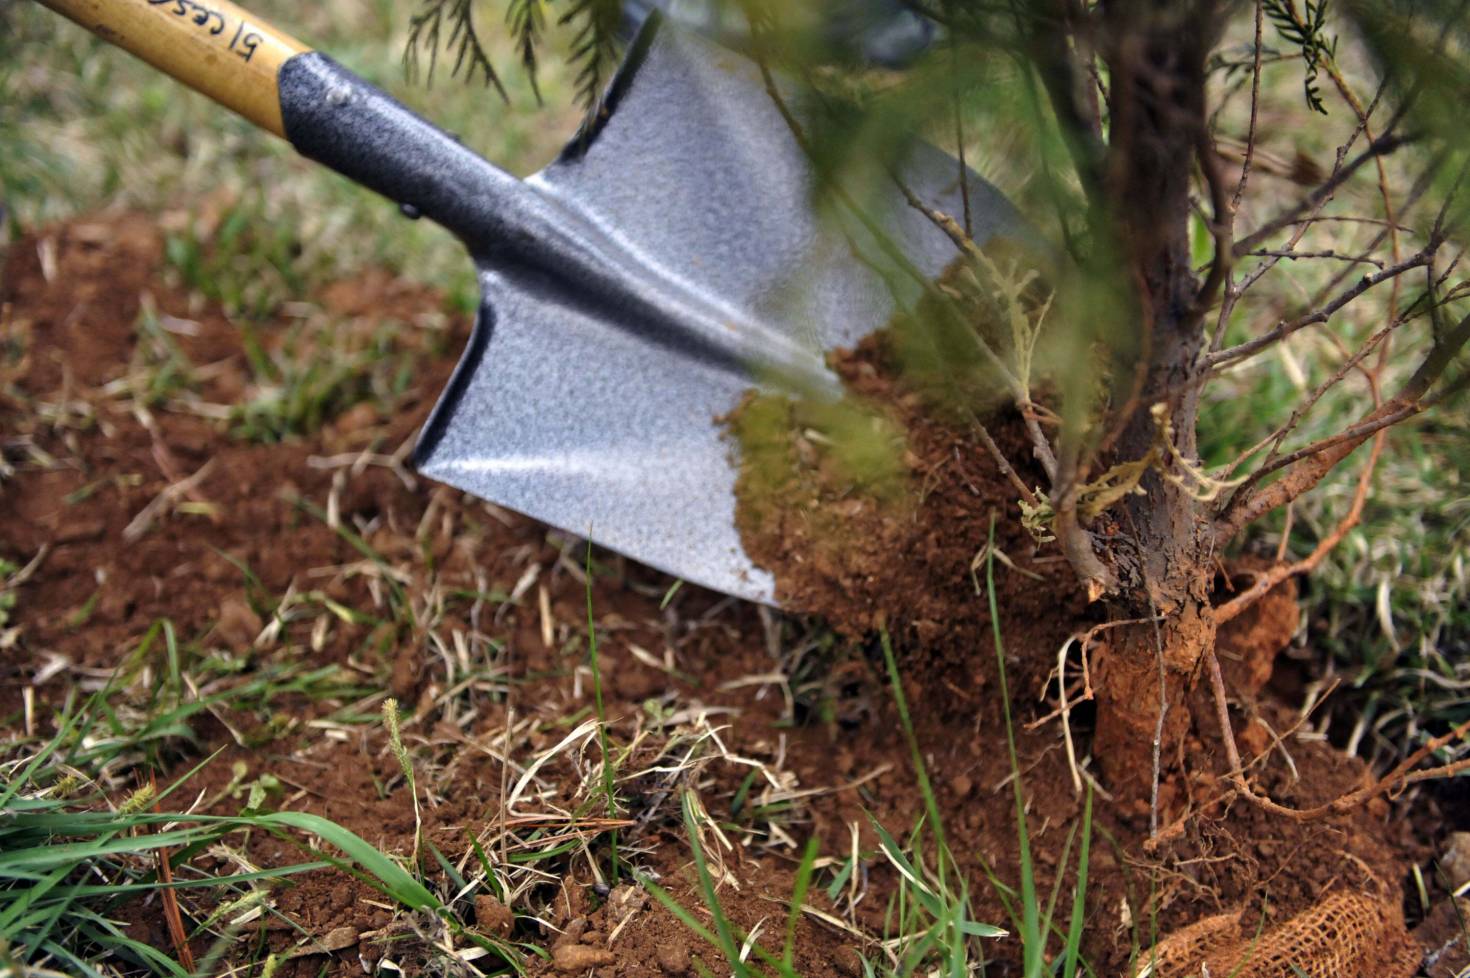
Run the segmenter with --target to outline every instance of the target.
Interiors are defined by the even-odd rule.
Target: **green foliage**
[[[0,196],[12,231],[111,206],[171,215],[187,238],[202,214],[241,210],[249,222],[220,256],[232,280],[219,285],[227,301],[237,293],[245,306],[257,308],[267,294],[301,300],[310,289],[368,266],[399,270],[451,292],[460,308],[475,308],[478,288],[459,241],[429,221],[407,222],[392,203],[300,158],[288,144],[263,134],[162,74],[34,3],[8,3],[0,36]],[[572,103],[571,76],[558,57],[549,58],[537,73],[542,109],[526,79],[517,75],[503,80],[510,103],[487,114],[482,92],[465,86],[427,87],[407,81],[402,72],[404,7],[389,0],[346,0],[310,5],[260,0],[251,9],[380,86],[513,173],[526,173],[548,161],[573,133],[581,114]],[[509,41],[496,34],[482,38],[491,59],[510,53]],[[509,0],[476,0],[482,13],[498,14]],[[548,36],[547,50],[560,54],[565,39]]]
[[[0,630],[5,629],[16,606],[18,601],[17,593],[12,582],[21,569],[18,565],[0,556]],[[0,631],[2,637],[4,631]]]
[[[269,353],[263,349],[252,328],[242,324],[242,337],[249,352],[253,381],[242,400],[230,408],[235,436],[249,440],[272,442],[315,432],[326,422],[362,401],[374,402],[388,412],[409,386],[419,362],[418,353],[403,348],[405,325],[392,319],[346,324],[318,317],[292,328]]]
[[[431,84],[441,50],[453,58],[451,73],[472,82],[477,74],[487,86],[493,86],[507,102],[510,96],[477,24],[475,11],[481,0],[420,0],[419,10],[409,19],[409,38],[404,55],[405,70],[411,79],[420,76],[425,53],[429,62],[426,77]],[[604,88],[616,66],[620,49],[617,33],[623,14],[618,0],[563,0],[565,7],[555,23],[569,35],[567,59],[574,72],[576,96],[589,118],[596,113]],[[539,51],[548,44],[546,15],[550,0],[506,0],[504,18],[519,64],[537,102],[541,102]]]
[[[243,705],[250,693],[248,686],[199,704],[168,694],[166,677],[152,707],[136,712],[114,703],[131,670],[126,669],[90,698],[69,697],[54,715],[55,732],[49,739],[19,738],[0,748],[0,963],[29,967],[59,967],[76,974],[97,975],[104,958],[130,963],[150,974],[183,975],[170,956],[129,936],[116,921],[116,909],[160,889],[157,866],[164,853],[177,865],[239,830],[262,824],[252,818],[187,819],[175,814],[154,814],[153,810],[185,787],[190,774],[158,792],[147,782],[119,797],[108,789],[124,770],[137,769],[139,761],[191,735],[192,721],[205,705]],[[221,904],[259,892],[270,883],[329,863],[316,860],[259,871],[179,879],[172,884],[176,890],[206,888],[218,891]],[[172,648],[172,632],[166,626],[152,630],[131,658],[135,664],[150,655],[153,636],[166,635]],[[224,940],[223,924],[217,920],[208,929]]]
[[[421,46],[428,49],[430,61],[427,80],[432,84],[441,46],[448,48],[454,55],[453,72],[471,80],[479,73],[486,84],[495,86],[503,98],[507,98],[506,92],[480,40],[474,21],[474,0],[425,0],[423,8],[410,19],[409,38],[404,57],[405,72],[412,79],[420,75],[419,54]],[[443,36],[447,20],[448,36]]]
[[[617,65],[619,48],[616,32],[622,17],[621,0],[568,0],[568,8],[559,21],[560,25],[571,27],[574,31],[570,59],[576,70],[576,87],[578,100],[586,109],[589,120],[599,111],[604,89]]]
[[[521,968],[518,951],[466,928],[454,909],[409,868],[342,825],[310,812],[268,810],[280,792],[280,781],[266,771],[247,783],[248,768],[239,763],[229,783],[209,793],[203,810],[233,798],[242,806],[234,816],[170,810],[178,798],[193,795],[192,779],[210,758],[189,769],[185,763],[197,724],[206,718],[262,716],[284,698],[357,698],[368,691],[331,682],[337,667],[302,672],[298,665],[259,669],[249,676],[220,684],[211,672],[220,665],[176,637],[171,624],[163,620],[152,627],[103,688],[85,699],[73,692],[53,713],[38,710],[37,727],[53,727],[50,737],[19,736],[0,746],[0,965],[94,976],[115,974],[118,964],[140,973],[182,977],[184,971],[167,952],[134,939],[118,921],[120,911],[171,887],[193,907],[214,907],[197,918],[196,935],[210,935],[214,944],[199,973],[207,973],[240,935],[233,919],[250,911],[271,913],[271,888],[300,872],[341,870],[370,885],[405,913],[419,912],[462,942],[477,945],[497,967]],[[210,848],[242,849],[252,834],[271,833],[308,854],[306,860],[258,870],[216,874],[201,872],[192,859]],[[157,790],[152,776],[169,768],[186,772]],[[162,883],[158,863],[166,857],[175,869],[172,883]],[[458,897],[469,891],[462,878],[454,884]],[[220,687],[205,695],[193,690]]]
[[[1315,112],[1326,115],[1328,111],[1318,88],[1318,75],[1323,63],[1336,57],[1337,37],[1328,39],[1325,32],[1327,12],[1330,0],[1305,0],[1304,14],[1298,14],[1295,0],[1263,0],[1264,11],[1283,39],[1297,48],[1304,65],[1304,93],[1307,105]]]
[[[1035,880],[1034,858],[1027,826],[1026,806],[1007,683],[1004,645],[994,582],[994,522],[992,518],[986,556],[986,576],[985,587],[997,660],[1001,702],[1005,721],[1016,813],[1017,841],[1021,874],[1019,895],[1004,886],[987,870],[1018,926],[1023,946],[1023,974],[1028,978],[1039,978],[1048,972],[1048,947],[1054,930],[1053,915],[1063,879],[1059,873],[1055,888],[1043,912]],[[1085,925],[1086,908],[1085,903],[1092,831],[1092,787],[1088,785],[1081,826],[1082,837],[1070,920],[1063,939],[1061,978],[1075,978],[1080,959],[1080,945]],[[1066,866],[1074,837],[1070,834],[1065,851],[1057,866]],[[1014,900],[1019,900],[1019,912],[1015,907]]]
[[[908,703],[887,631],[880,634],[886,668],[924,806],[925,820],[915,826],[911,839],[912,861],[879,821],[869,815],[869,821],[880,840],[880,850],[900,874],[903,882],[891,904],[890,927],[898,937],[901,957],[897,973],[906,977],[927,965],[937,964],[941,974],[954,978],[964,978],[972,972],[974,962],[986,960],[976,941],[1006,936],[1003,929],[973,920],[967,881],[945,837],[942,817],[910,716]],[[923,840],[925,825],[932,840],[933,870],[928,869]],[[1022,829],[1022,865],[1030,872],[1030,850]],[[1028,961],[1033,953],[1024,941],[1034,933],[1022,931],[1023,947]]]

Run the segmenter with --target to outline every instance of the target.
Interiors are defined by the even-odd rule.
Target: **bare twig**
[[[157,851],[159,881],[162,885],[160,891],[167,928],[179,962],[185,972],[192,974],[195,970],[195,962],[189,945],[187,932],[183,924],[173,880],[170,848],[161,845]],[[154,796],[157,796],[156,779],[150,772],[149,784]],[[156,801],[153,806],[155,814],[160,810]]]
[[[1238,211],[1245,192],[1255,157],[1256,146],[1262,59],[1264,8],[1264,0],[1256,0],[1254,16],[1254,36],[1252,60],[1250,115],[1240,175],[1230,205],[1232,219]]]
[[[1373,258],[1367,255],[1346,255],[1330,249],[1315,251],[1308,251],[1259,249],[1249,253],[1251,257],[1272,257],[1291,260],[1302,259],[1331,259],[1350,263],[1369,264],[1381,270],[1385,267],[1382,260]]]
[[[1039,500],[1034,493],[1018,475],[984,425],[975,415],[971,414],[971,421],[982,443],[995,461],[1000,472],[1028,505],[1035,506],[1039,504]]]
[[[1351,287],[1342,292],[1321,308],[1292,320],[1284,320],[1274,328],[1259,336],[1238,345],[1206,354],[1202,359],[1207,367],[1217,369],[1222,365],[1245,359],[1286,337],[1308,326],[1327,322],[1332,315],[1370,289],[1415,268],[1426,266],[1437,247],[1437,241],[1432,243],[1408,258],[1373,274],[1364,276]]]
[[[1257,575],[1250,587],[1238,593],[1215,611],[1217,626],[1229,621],[1251,606],[1278,584],[1288,578],[1313,571],[1322,561],[1360,521],[1372,482],[1372,477],[1386,442],[1387,430],[1382,428],[1374,437],[1372,450],[1359,476],[1353,499],[1348,511],[1333,530],[1323,538],[1307,557],[1290,564],[1280,564],[1266,572]],[[1282,542],[1284,548],[1288,534],[1284,531]]]
[[[1215,297],[1228,281],[1235,256],[1232,244],[1235,209],[1234,202],[1227,188],[1218,157],[1209,133],[1202,126],[1196,140],[1196,155],[1211,198],[1214,219],[1210,224],[1210,232],[1215,242],[1215,251],[1207,277],[1194,298],[1193,315],[1199,318],[1214,301]]]
[[[1296,222],[1298,218],[1320,206],[1360,168],[1377,157],[1390,154],[1410,142],[1409,138],[1396,135],[1389,132],[1375,140],[1359,155],[1335,170],[1324,183],[1279,215],[1236,242],[1234,246],[1237,255],[1246,253],[1260,246],[1262,242],[1273,234]]]

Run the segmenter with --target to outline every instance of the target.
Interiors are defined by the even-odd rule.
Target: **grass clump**
[[[593,606],[592,584],[593,578],[592,549],[590,540],[587,545],[585,568],[586,583],[585,588],[588,635],[588,662],[592,676],[598,740],[601,758],[601,791],[607,819],[616,819],[618,807],[615,790],[616,780],[615,762],[610,749],[607,714],[604,702],[601,668]],[[618,847],[618,834],[615,828],[610,831],[612,881],[616,882],[621,875]]]
[[[245,201],[249,220],[217,257],[229,272],[219,291],[236,292],[249,306],[291,276],[341,278],[365,266],[387,266],[451,288],[470,310],[478,289],[459,242],[429,222],[407,222],[394,205],[319,166],[305,164],[286,142],[272,138],[162,74],[35,4],[0,5],[0,174],[0,192],[11,233],[119,203],[144,210],[204,213],[229,200]],[[550,57],[538,75],[539,95],[519,72],[506,75],[507,102],[487,115],[484,93],[470,85],[427,86],[406,79],[402,67],[407,16],[400,5],[384,0],[343,0],[324,6],[261,0],[252,10],[400,99],[514,174],[526,173],[550,160],[581,119],[567,67]],[[486,33],[496,58],[514,57],[514,41],[500,32]],[[255,273],[272,281],[251,281],[248,255],[270,257]]]
[[[130,936],[118,921],[118,911],[166,888],[175,892],[209,890],[220,905],[263,896],[271,882],[330,863],[318,860],[259,871],[214,875],[194,874],[188,859],[242,829],[261,824],[258,819],[189,819],[157,812],[189,782],[188,774],[160,791],[150,781],[125,791],[126,775],[137,772],[137,761],[161,743],[188,734],[192,712],[185,703],[147,712],[136,726],[118,729],[123,712],[108,706],[114,683],[88,698],[71,695],[55,716],[56,731],[49,739],[18,739],[0,753],[0,961],[18,974],[60,970],[81,976],[114,973],[101,962],[123,962],[151,974],[182,975],[185,971],[167,954]],[[228,939],[229,922],[218,916],[200,931],[215,934],[217,946]]]
[[[404,325],[392,319],[346,327],[328,317],[295,326],[269,353],[251,328],[243,332],[252,378],[243,400],[229,409],[233,435],[248,441],[275,442],[312,433],[356,405],[369,401],[389,409],[409,388],[419,361],[418,353],[404,344]]]
[[[986,956],[975,940],[1007,936],[1005,929],[973,920],[968,883],[948,844],[937,799],[917,740],[896,659],[886,630],[879,634],[885,663],[899,718],[910,752],[925,813],[924,820],[915,826],[909,838],[908,854],[876,818],[868,818],[878,836],[882,853],[903,878],[890,906],[890,930],[895,974],[906,976],[927,965],[952,978],[968,975],[976,962],[983,964]],[[926,827],[932,842],[932,867],[924,856]],[[1023,850],[1023,866],[1029,866],[1029,850]]]
[[[945,835],[942,813],[919,745],[897,659],[887,632],[880,631],[880,643],[889,683],[910,755],[924,813],[902,843],[872,814],[868,822],[879,843],[877,855],[892,866],[900,878],[888,904],[884,938],[875,945],[881,953],[861,959],[865,978],[922,974],[961,978],[986,971],[986,942],[1015,935],[1022,953],[1021,974],[1028,978],[1073,978],[1094,973],[1081,954],[1091,853],[1093,797],[1089,787],[1081,819],[1068,835],[1058,866],[1068,866],[1077,847],[1072,897],[1065,921],[1057,913],[1066,872],[1059,874],[1051,893],[1043,897],[1037,884],[1033,850],[1027,826],[1025,795],[1008,699],[1004,710],[1016,811],[1016,852],[1021,875],[1016,887],[1003,882],[981,860],[981,867],[1011,918],[1012,931],[975,919],[968,880]],[[703,836],[708,817],[693,790],[685,790],[681,806],[685,832],[690,844],[699,895],[713,924],[707,926],[663,887],[639,874],[639,880],[671,914],[714,949],[737,978],[796,978],[793,946],[797,924],[811,889],[820,846],[816,838],[808,841],[795,874],[782,954],[778,957],[737,926],[721,904]],[[994,586],[994,546],[987,550],[986,583],[1001,679],[1001,696],[1006,698],[1004,650]],[[825,892],[834,901],[857,870],[858,853],[841,862]],[[700,961],[701,974],[718,970]]]
[[[456,898],[471,889],[460,878],[448,899],[398,860],[339,823],[311,812],[270,809],[279,801],[280,781],[266,771],[251,781],[240,763],[229,783],[186,804],[197,776],[210,759],[188,767],[196,725],[204,719],[258,715],[288,697],[341,693],[325,671],[267,670],[232,681],[206,678],[211,661],[178,639],[170,622],[154,624],[109,681],[88,697],[73,689],[51,716],[38,710],[33,727],[54,729],[52,734],[27,733],[0,744],[0,970],[19,975],[55,973],[108,976],[126,972],[173,976],[209,972],[225,958],[269,966],[264,943],[244,944],[243,924],[274,911],[273,889],[289,877],[308,872],[339,870],[371,886],[427,935],[425,947],[474,947],[479,956],[516,969],[521,959],[514,949],[467,926]],[[255,869],[248,854],[251,840],[266,832],[304,852],[300,862]],[[158,914],[160,901],[173,947],[159,948],[133,937],[126,922],[139,907]],[[235,853],[235,872],[211,872],[194,863],[204,853]],[[233,797],[241,802],[235,814],[208,813]],[[190,949],[204,939],[209,951],[196,962]],[[171,769],[184,772],[165,783],[154,780]]]

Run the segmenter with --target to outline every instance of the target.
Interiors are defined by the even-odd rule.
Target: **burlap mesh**
[[[1238,912],[1209,917],[1172,934],[1145,953],[1135,974],[1139,978],[1364,978],[1411,978],[1418,967],[1422,954],[1406,931],[1398,908],[1380,899],[1361,893],[1338,892],[1325,897],[1319,904],[1256,936],[1256,928]]]

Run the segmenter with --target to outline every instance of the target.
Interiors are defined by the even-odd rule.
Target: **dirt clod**
[[[557,970],[567,973],[575,973],[596,967],[613,964],[617,959],[615,954],[610,950],[583,944],[563,944],[553,949],[553,964]]]
[[[848,978],[855,978],[863,973],[862,958],[858,951],[853,947],[844,945],[838,948],[834,955],[833,964],[840,973]]]
[[[1456,832],[1451,834],[1440,863],[1446,875],[1450,888],[1456,889],[1470,881],[1470,832]]]
[[[356,927],[349,925],[343,925],[331,929],[318,942],[321,949],[329,953],[339,951],[357,945],[359,938],[359,933]]]
[[[474,898],[475,917],[476,923],[483,932],[497,937],[508,937],[514,928],[515,920],[513,911],[491,894],[480,894]]]
[[[417,648],[411,643],[403,643],[394,659],[389,682],[389,689],[393,696],[401,701],[412,701],[420,683],[420,660]]]
[[[231,649],[239,649],[249,646],[259,634],[264,626],[260,617],[242,596],[232,595],[220,603],[215,633],[221,642]]]
[[[682,940],[676,938],[660,945],[656,955],[658,965],[665,974],[672,976],[681,976],[687,973],[691,966],[691,957],[687,944]]]

